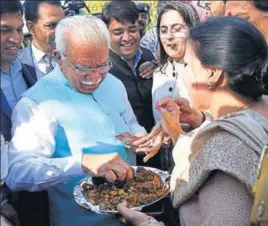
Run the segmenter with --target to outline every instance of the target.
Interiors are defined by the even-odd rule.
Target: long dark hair
[[[251,100],[257,100],[265,94],[268,94],[268,48],[265,40],[261,32],[252,24],[246,20],[236,17],[220,17],[211,19],[190,30],[188,39],[192,45],[196,55],[204,66],[208,66],[222,69],[229,82],[229,87],[238,94]]]
[[[189,29],[199,24],[200,23],[200,19],[197,12],[196,11],[192,5],[188,3],[178,2],[173,2],[175,1],[171,2],[164,3],[159,13],[157,23],[157,29],[158,39],[160,47],[160,65],[161,71],[167,61],[168,57],[168,56],[164,49],[159,35],[160,33],[160,25],[161,19],[163,14],[170,10],[176,10],[183,18],[185,23],[188,27]]]

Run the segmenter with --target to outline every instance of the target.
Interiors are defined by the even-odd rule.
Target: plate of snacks
[[[157,202],[166,196],[169,192],[169,181],[170,175],[168,172],[149,167],[132,166],[134,174],[132,179],[128,181],[111,183],[102,178],[95,178],[91,176],[86,177],[77,184],[74,189],[74,200],[81,206],[92,211],[100,214],[117,213],[117,205],[125,199],[128,203],[128,207],[136,210],[140,210],[145,207]]]

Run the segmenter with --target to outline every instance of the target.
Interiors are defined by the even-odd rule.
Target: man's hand
[[[140,73],[138,74],[142,77],[148,79],[152,78],[154,70],[158,67],[158,65],[157,61],[150,61],[152,62],[147,61],[140,65],[139,70]]]
[[[131,167],[126,163],[123,160],[119,155],[118,153],[112,153],[108,154],[84,154],[82,158],[82,167],[84,171],[94,176],[105,177],[108,181],[112,183],[117,180],[123,181],[124,180],[130,180],[133,176],[133,172]]]
[[[149,134],[146,142],[138,147],[135,151],[137,153],[145,153],[146,155],[143,160],[143,162],[147,162],[147,161],[158,153],[163,143],[164,135],[165,135],[164,131],[160,131],[159,133],[152,137],[151,138]]]
[[[193,128],[197,128],[202,124],[204,120],[203,115],[202,113],[191,108],[188,100],[184,98],[177,98],[174,100],[168,97],[169,98],[164,98],[159,101],[158,100],[157,106],[165,106],[166,110],[172,113],[172,112],[176,111],[177,107],[179,107],[180,113],[179,117],[180,123],[184,123],[188,124]]]

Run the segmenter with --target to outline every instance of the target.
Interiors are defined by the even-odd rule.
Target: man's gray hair
[[[67,34],[65,33],[70,32],[76,35],[77,41],[87,42],[93,45],[98,45],[103,46],[106,41],[108,49],[110,46],[110,36],[107,27],[102,20],[94,16],[88,15],[75,15],[77,16],[67,17],[60,21],[57,26],[55,32],[55,37],[56,49],[61,53],[65,54],[67,49],[66,42]]]

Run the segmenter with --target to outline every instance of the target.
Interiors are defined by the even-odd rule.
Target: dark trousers
[[[16,205],[13,205],[15,206],[18,213],[20,222],[20,226],[50,226],[49,211],[48,195],[46,191],[36,192],[27,192],[23,191],[18,193],[18,196],[16,201]]]

